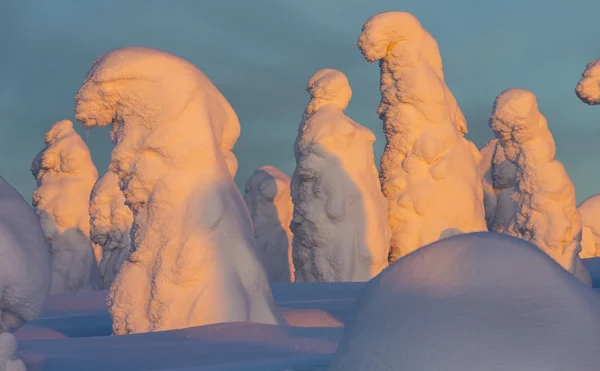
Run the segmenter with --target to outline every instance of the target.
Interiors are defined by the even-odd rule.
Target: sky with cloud
[[[4,0],[0,2],[0,173],[30,201],[36,183],[29,170],[32,159],[43,148],[44,134],[55,121],[73,118],[74,97],[94,59],[108,50],[131,45],[152,47],[176,54],[195,64],[210,78],[230,102],[240,117],[242,134],[234,150],[240,165],[236,181],[241,188],[254,170],[263,165],[273,165],[291,175],[294,168],[293,144],[308,97],[305,87],[309,77],[319,68],[334,68],[346,73],[353,89],[353,98],[346,112],[350,117],[373,130],[377,136],[375,147],[376,158],[380,155],[385,141],[376,111],[379,101],[379,67],[363,60],[356,44],[362,25],[371,15],[388,10],[406,11],[415,15],[439,43],[447,81],[467,119],[470,137],[479,147],[494,136],[487,124],[494,99],[503,90],[513,87],[529,89],[538,96],[540,111],[546,116],[557,143],[558,157],[565,165],[576,186],[579,201],[600,191],[600,107],[590,107],[580,102],[574,94],[574,88],[587,62],[600,57],[600,34],[598,30],[599,0],[515,0],[493,1],[461,0],[306,0],[298,1],[264,0],[175,1],[155,0],[54,1]],[[106,170],[112,146],[106,129],[95,129],[88,133],[79,125],[75,125],[89,146],[100,175]]]

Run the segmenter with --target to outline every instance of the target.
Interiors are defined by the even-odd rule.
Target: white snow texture
[[[515,215],[511,218],[503,232],[531,242],[549,255],[568,271],[576,275],[585,282],[592,282],[578,256],[581,249],[581,219],[576,206],[575,188],[561,162],[555,159],[556,150],[555,143],[544,116],[538,110],[537,99],[532,92],[521,89],[508,89],[499,95],[495,101],[489,124],[498,139],[507,160],[516,165],[516,191],[513,196],[516,207]]]
[[[378,274],[387,266],[390,232],[387,220],[387,201],[382,194],[374,161],[373,146],[376,137],[371,131],[344,115],[343,111],[348,105],[352,92],[346,76],[337,70],[323,69],[316,72],[308,81],[307,90],[311,97],[300,125],[294,149],[296,161],[296,166],[291,183],[291,192],[294,208],[291,229],[293,233],[293,255],[296,281],[308,282],[317,281],[337,282],[342,281],[367,281]]]
[[[381,181],[383,193],[389,200],[389,221],[392,232],[390,258],[391,262],[429,243],[454,234],[486,230],[482,184],[477,166],[479,154],[475,146],[463,137],[467,130],[466,121],[454,97],[444,82],[442,62],[436,41],[412,14],[400,12],[386,12],[371,17],[364,25],[357,44],[368,63],[380,60],[381,77],[380,86],[382,97],[378,111],[379,116],[383,121],[386,144],[381,160]]]
[[[524,370],[531,371],[563,370],[576,371],[596,371],[600,362],[600,295],[574,278],[532,244],[510,236],[489,232],[456,236],[431,244],[396,262],[369,283],[355,302],[351,321],[345,328],[345,332],[330,366],[329,371],[399,370],[426,371],[434,370],[455,371],[475,370],[502,371]]]
[[[582,236],[581,243],[582,249],[579,255],[582,258],[591,258],[600,256],[600,194],[597,194],[586,199],[578,206],[578,210],[581,216],[582,230]]]
[[[516,190],[515,186],[516,184],[517,169],[516,165],[506,159],[503,149],[497,138],[489,141],[482,147],[480,151],[482,158],[479,166],[481,174],[483,178],[484,200],[486,219],[488,230],[503,233],[507,227],[510,220],[515,216],[516,210],[516,205],[513,199],[513,194]]]
[[[95,252],[89,237],[90,226],[89,207],[90,193],[99,175],[92,161],[89,150],[84,142],[74,129],[71,121],[64,120],[55,123],[47,133],[45,140],[46,147],[33,160],[31,171],[38,185],[33,195],[33,205],[41,224],[51,251],[52,275],[51,294],[101,289],[101,284],[97,265],[100,257],[101,251]]]
[[[245,185],[245,192],[244,199],[250,212],[254,228],[254,233],[259,249],[263,251],[265,259],[264,263],[268,278],[270,282],[294,282],[294,267],[292,259],[292,234],[289,227],[293,213],[293,205],[290,193],[290,177],[278,169],[272,166],[263,166],[254,172]]]
[[[586,69],[583,73],[579,82],[575,90],[577,96],[584,102],[590,105],[600,105],[600,59],[587,63]]]
[[[166,330],[224,322],[245,321],[274,324],[279,322],[268,281],[254,237],[249,213],[232,177],[231,158],[224,154],[232,148],[239,133],[239,121],[232,107],[207,77],[191,63],[168,53],[141,47],[128,47],[107,52],[95,61],[76,97],[76,117],[87,128],[112,125],[112,137],[115,145],[109,169],[117,174],[128,206],[133,210],[134,219],[132,227],[135,250],[123,264],[110,290],[109,301],[114,333],[119,334]]]
[[[132,250],[130,234],[133,217],[131,209],[125,205],[125,198],[119,187],[119,178],[113,171],[107,171],[97,182],[91,192],[89,212],[90,216],[90,237],[94,243],[102,247],[102,257],[99,268],[104,287],[110,287],[124,260],[128,258]]]
[[[44,235],[36,215],[29,205],[13,187],[0,176],[0,332],[14,332],[26,321],[31,320],[38,316],[47,297],[50,287],[50,250],[45,241]]]
[[[15,337],[10,333],[0,333],[0,371],[26,371],[26,367],[22,361],[16,358],[17,343]]]

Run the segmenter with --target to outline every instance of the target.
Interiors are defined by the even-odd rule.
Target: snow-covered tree
[[[14,332],[26,321],[31,320],[38,316],[42,309],[50,288],[50,251],[36,215],[29,205],[17,191],[0,176],[0,332]]]
[[[578,97],[584,102],[590,105],[600,105],[600,59],[587,63],[586,69],[583,73],[579,82],[575,90]]]
[[[506,235],[486,232],[465,234],[437,241],[396,262],[367,284],[355,301],[342,337],[328,369],[332,371],[400,370],[413,371],[492,371],[542,371],[553,370],[586,371],[597,370],[600,363],[600,295],[591,288],[581,284],[531,243]]]
[[[130,233],[133,217],[131,209],[125,205],[125,198],[118,184],[119,178],[113,171],[107,171],[96,183],[91,193],[89,213],[90,213],[90,234],[91,240],[102,248],[102,259],[100,263],[100,274],[104,287],[110,287],[123,262],[131,253]]]
[[[400,12],[385,12],[372,17],[365,23],[358,41],[358,46],[368,62],[380,61],[381,76],[380,80],[381,100],[378,113],[383,122],[386,144],[381,160],[381,176],[382,191],[389,201],[389,220],[392,232],[390,261],[394,261],[424,245],[450,235],[486,229],[482,186],[478,168],[477,149],[463,137],[467,130],[466,121],[454,97],[444,82],[441,57],[436,41],[412,14]]]
[[[109,302],[114,334],[121,334],[174,329],[222,322],[245,321],[275,324],[279,322],[270,288],[253,233],[250,216],[242,197],[233,180],[224,148],[232,148],[239,132],[239,121],[232,107],[207,77],[189,62],[166,52],[140,47],[129,47],[110,51],[96,60],[76,97],[76,117],[88,128],[112,125],[111,137],[115,144],[109,169],[118,175],[127,204],[133,211],[132,233],[135,250],[123,264],[109,292]]]
[[[600,194],[597,194],[586,199],[578,206],[578,210],[581,216],[582,230],[582,237],[581,241],[582,249],[579,255],[582,258],[591,258],[600,256]]]
[[[10,333],[0,333],[0,371],[26,371],[26,367],[22,361],[16,358],[17,342],[15,337]]]
[[[294,208],[291,229],[293,233],[293,255],[296,281],[367,281],[378,274],[387,266],[390,233],[387,218],[387,201],[382,194],[374,161],[373,146],[376,137],[371,131],[344,115],[343,111],[350,101],[352,92],[346,76],[341,72],[330,69],[324,69],[316,72],[309,80],[307,90],[311,97],[300,125],[295,145],[296,166],[291,183],[291,192]]]
[[[292,234],[289,227],[292,219],[293,207],[290,192],[290,177],[278,169],[272,166],[263,166],[254,172],[245,185],[245,192],[244,199],[250,212],[254,228],[254,233],[258,246],[264,253],[265,260],[264,264],[266,269],[269,282],[294,282],[294,268],[292,258]]]
[[[89,238],[90,220],[88,209],[91,191],[98,177],[98,173],[92,161],[88,147],[74,129],[71,121],[65,120],[55,123],[47,133],[45,140],[46,147],[33,160],[31,171],[38,185],[33,195],[33,205],[51,250],[52,294],[93,290],[101,288],[98,267],[98,263],[101,257],[101,251],[95,250]]]
[[[584,281],[589,281],[589,276],[583,267],[578,255],[581,250],[581,220],[576,204],[575,189],[563,165],[555,158],[556,150],[555,143],[544,116],[538,110],[537,99],[532,92],[521,89],[508,89],[499,95],[495,101],[489,124],[498,139],[507,160],[516,165],[516,178],[514,198],[516,209],[515,213],[506,226],[504,233],[530,241],[555,260],[568,271],[575,274]]]
[[[486,215],[486,221],[488,230],[502,233],[506,228],[510,220],[515,214],[516,210],[516,206],[512,197],[515,191],[515,187],[517,168],[514,164],[506,159],[502,147],[499,143],[498,139],[494,139],[487,142],[481,149],[481,153],[482,159],[479,166],[481,174],[483,178],[484,198],[484,204]]]

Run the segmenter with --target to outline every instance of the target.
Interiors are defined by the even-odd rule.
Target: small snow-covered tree
[[[36,215],[29,205],[17,191],[0,176],[0,332],[14,332],[26,321],[31,320],[38,316],[42,309],[50,288],[50,251]]]
[[[582,258],[591,258],[600,256],[600,194],[589,197],[578,206],[578,210],[581,216],[582,230],[582,237],[581,241],[582,249],[579,255]]]
[[[117,174],[108,170],[97,182],[91,192],[89,214],[90,212],[90,237],[94,243],[102,247],[102,259],[100,263],[100,274],[104,287],[110,287],[123,262],[131,254],[131,243],[130,233],[133,217],[131,209],[125,205],[125,198],[119,187]]]
[[[586,68],[582,75],[580,80],[575,90],[578,97],[584,102],[590,105],[600,105],[600,58],[587,64]]]
[[[258,246],[264,253],[265,260],[264,264],[266,269],[269,282],[294,282],[294,268],[292,258],[292,235],[289,226],[292,219],[293,207],[290,192],[290,177],[278,169],[272,166],[264,166],[255,171],[246,183],[244,199],[250,212],[254,228],[254,233]]]
[[[426,244],[454,234],[486,230],[482,185],[478,169],[478,150],[462,136],[467,132],[466,121],[454,97],[444,82],[442,62],[436,41],[412,14],[400,12],[385,12],[371,17],[364,25],[357,44],[367,62],[380,61],[381,76],[380,87],[382,97],[378,110],[379,117],[383,122],[386,144],[381,160],[381,181],[383,193],[389,200],[389,220],[392,232],[390,261],[394,261]]]
[[[296,166],[291,183],[291,192],[294,208],[291,229],[293,233],[293,254],[296,281],[367,281],[378,274],[387,266],[390,233],[387,218],[387,201],[382,194],[374,161],[373,146],[376,137],[371,131],[344,115],[343,111],[348,105],[352,92],[346,76],[341,72],[330,69],[324,69],[316,72],[309,80],[307,90],[311,97],[300,125],[295,145]]]
[[[88,128],[112,125],[111,136],[115,144],[109,169],[118,175],[127,204],[133,211],[132,235],[135,249],[121,267],[109,292],[109,302],[114,334],[121,334],[157,331],[224,322],[245,321],[274,324],[280,322],[253,232],[250,216],[242,197],[232,178],[231,157],[226,156],[224,148],[232,148],[239,133],[239,121],[232,107],[207,77],[189,62],[166,52],[140,47],[128,47],[111,51],[96,59],[76,97],[76,117]]]
[[[26,367],[22,361],[16,358],[17,342],[15,337],[10,333],[0,333],[0,371],[26,371]]]
[[[511,218],[515,215],[516,207],[513,197],[515,191],[515,187],[517,168],[514,164],[506,159],[502,147],[499,143],[498,138],[487,142],[481,149],[482,160],[479,167],[483,178],[484,198],[484,204],[486,215],[486,221],[488,230],[502,233],[506,228]]]
[[[508,89],[499,95],[495,101],[489,124],[498,139],[506,158],[516,166],[516,180],[514,198],[516,209],[515,213],[506,226],[504,233],[530,241],[550,256],[568,271],[575,274],[584,281],[589,281],[589,276],[583,267],[578,255],[581,250],[581,218],[576,206],[575,189],[563,165],[555,158],[556,150],[555,143],[544,116],[538,110],[537,99],[532,92],[521,89]]]
[[[93,290],[101,288],[98,267],[101,251],[95,251],[89,238],[90,222],[88,209],[90,194],[98,176],[97,170],[92,161],[88,147],[74,129],[71,121],[65,120],[55,123],[47,133],[45,140],[46,147],[33,160],[31,171],[38,185],[33,195],[33,205],[51,250],[52,264],[52,281],[51,294]]]

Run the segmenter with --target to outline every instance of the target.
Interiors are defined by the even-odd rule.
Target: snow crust
[[[600,295],[574,278],[532,244],[503,234],[485,232],[456,236],[428,245],[398,261],[369,283],[355,302],[351,322],[347,325],[329,370],[359,371],[370,370],[438,370],[453,371],[476,370],[504,371],[515,370],[556,370],[587,371],[596,370],[600,362]]]
[[[232,178],[232,157],[226,154],[233,146],[239,132],[239,124],[237,116],[227,101],[207,77],[189,62],[168,53],[141,47],[128,47],[111,51],[96,59],[76,97],[76,117],[87,128],[112,125],[111,137],[116,145],[112,153],[110,169],[119,176],[119,184],[134,215],[132,228],[135,250],[123,264],[111,288],[109,298],[114,334],[122,334],[173,329],[223,322],[244,321],[275,324],[279,322],[268,281],[253,234],[251,219],[242,197]]]
[[[101,251],[93,246],[89,237],[90,219],[88,210],[90,193],[98,177],[98,173],[92,161],[88,147],[74,129],[71,121],[64,120],[54,123],[46,135],[45,140],[46,147],[33,159],[31,171],[38,183],[33,195],[33,206],[37,214],[51,252],[52,270],[51,294],[93,290],[101,288],[101,284],[97,265],[101,257]]]
[[[592,105],[596,105],[600,104],[600,58],[587,64],[586,68],[582,75],[580,80],[575,90],[578,97],[585,103]]]
[[[480,151],[482,158],[479,168],[483,178],[484,200],[484,204],[486,216],[486,223],[489,231],[493,231],[502,233],[507,227],[510,220],[515,216],[516,210],[516,205],[513,199],[513,194],[516,190],[517,166],[511,162],[507,160],[502,147],[497,138],[489,141],[482,147]]]
[[[296,281],[310,282],[315,281],[367,281],[378,274],[387,266],[390,232],[387,220],[387,201],[381,192],[377,171],[374,163],[373,144],[376,138],[371,131],[344,115],[343,111],[348,105],[352,92],[346,76],[337,70],[323,69],[316,72],[309,80],[307,90],[311,97],[303,116],[294,147],[296,166],[291,182],[291,193],[294,206],[293,219],[290,227],[293,234],[293,254]]]
[[[444,82],[441,57],[436,41],[412,14],[400,12],[383,12],[372,17],[364,24],[357,45],[368,62],[379,61],[381,71],[380,88],[382,97],[377,113],[383,121],[386,144],[381,160],[381,181],[383,194],[389,199],[389,220],[392,232],[390,258],[391,262],[429,243],[450,235],[486,229],[482,184],[477,166],[479,156],[476,147],[462,136],[467,133],[466,121],[454,97]]]
[[[15,354],[17,347],[17,343],[15,337],[10,333],[0,333],[0,371],[26,371],[26,367],[21,360],[17,359]]]
[[[290,177],[278,169],[272,166],[263,166],[254,172],[245,185],[245,192],[244,199],[250,212],[254,228],[254,234],[259,248],[264,252],[265,260],[264,264],[269,282],[294,282],[294,267],[292,259],[292,234],[289,227],[293,213],[293,205],[290,192]]]
[[[597,194],[586,199],[578,206],[578,210],[581,216],[582,230],[582,236],[581,243],[582,249],[579,255],[582,258],[591,258],[600,256],[600,194]]]
[[[128,258],[132,250],[130,232],[133,221],[133,215],[131,209],[125,205],[125,198],[119,187],[119,178],[113,171],[107,171],[97,182],[91,192],[89,211],[90,217],[90,234],[91,240],[102,248],[102,257],[99,267],[102,280],[104,287],[110,287],[124,260]]]
[[[503,149],[506,159],[516,165],[516,179],[514,198],[516,209],[515,215],[511,218],[503,232],[531,242],[549,255],[568,271],[578,275],[583,281],[590,282],[589,276],[583,267],[578,255],[581,250],[581,218],[576,206],[575,189],[562,163],[555,159],[556,150],[555,143],[544,116],[538,110],[537,99],[532,92],[521,89],[508,89],[499,95],[496,99],[489,123]]]
[[[29,205],[22,197],[10,184],[0,177],[0,332],[14,332],[26,322],[38,316],[47,297],[50,287],[50,250],[47,245],[36,215]]]

